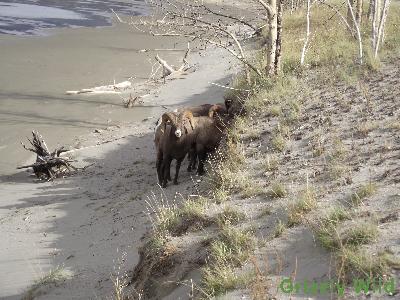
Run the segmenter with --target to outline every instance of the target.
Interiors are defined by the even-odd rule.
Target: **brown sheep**
[[[170,166],[173,159],[177,160],[176,170],[174,180],[174,184],[178,183],[177,179],[179,174],[180,164],[189,151],[189,163],[188,172],[195,168],[197,159],[197,155],[194,140],[198,134],[194,129],[194,115],[210,119],[216,111],[221,115],[227,111],[223,104],[205,104],[197,107],[190,107],[186,110],[177,110],[173,112],[164,113],[156,124],[154,141],[156,146],[157,156],[156,165],[159,184],[165,187],[168,180],[171,180],[170,171]]]
[[[159,182],[162,187],[166,187],[167,181],[170,177],[170,166],[173,159],[177,160],[175,176],[174,177],[174,184],[178,184],[178,178],[180,166],[182,161],[192,146],[193,132],[194,127],[192,122],[193,116],[189,110],[176,114],[169,112],[163,114],[161,124],[157,129],[157,131],[163,133],[156,136],[155,142],[158,143],[157,148],[157,160],[156,165]]]
[[[204,163],[206,159],[208,154],[216,149],[219,145],[221,140],[225,133],[225,130],[229,121],[229,117],[226,113],[226,109],[219,105],[215,105],[209,109],[209,117],[197,117],[193,118],[193,122],[195,127],[195,137],[193,142],[194,144],[196,154],[199,159],[199,164],[197,170],[197,174],[202,175],[204,174]]]

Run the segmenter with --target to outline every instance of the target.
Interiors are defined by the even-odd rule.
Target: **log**
[[[32,131],[33,137],[31,141],[28,137],[29,142],[33,148],[28,148],[22,141],[21,143],[24,148],[29,151],[36,153],[36,162],[32,164],[17,167],[17,169],[32,168],[34,173],[39,179],[44,180],[52,180],[58,177],[64,176],[71,171],[75,171],[79,169],[72,165],[72,161],[64,157],[60,157],[61,153],[69,151],[62,147],[56,148],[54,151],[50,152],[42,136],[36,131]]]

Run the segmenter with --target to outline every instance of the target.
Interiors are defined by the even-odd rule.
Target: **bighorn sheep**
[[[215,105],[209,109],[209,117],[198,117],[193,118],[193,122],[195,127],[195,131],[193,143],[196,155],[199,159],[199,164],[197,170],[197,174],[202,175],[204,174],[204,163],[207,157],[208,153],[212,152],[218,147],[223,136],[226,128],[229,121],[229,117],[225,108],[220,105]]]
[[[217,123],[213,121],[213,117],[216,111],[220,115],[226,114],[229,103],[224,104],[206,104],[196,107],[191,107],[187,109],[164,113],[156,124],[154,141],[156,146],[157,154],[157,160],[156,164],[158,180],[162,187],[166,187],[167,180],[171,180],[170,171],[170,166],[173,159],[177,160],[175,176],[174,177],[174,184],[178,184],[177,183],[181,162],[189,151],[189,164],[188,171],[194,170],[197,160],[197,154],[201,153],[202,165],[197,173],[202,173],[205,156],[211,149],[215,149],[216,142],[219,142],[221,132],[213,132],[214,137],[208,141],[213,145],[204,145],[205,138],[201,132],[205,126],[208,131],[216,129]],[[200,137],[202,148],[197,151],[195,140]]]
[[[177,160],[175,176],[174,177],[174,184],[178,184],[177,180],[181,163],[184,158],[192,146],[193,132],[194,127],[192,122],[193,116],[189,110],[176,114],[169,112],[163,114],[162,116],[161,125],[158,127],[155,140],[157,149],[157,161],[156,165],[159,182],[163,187],[166,187],[167,181],[170,177],[170,166],[173,159]]]

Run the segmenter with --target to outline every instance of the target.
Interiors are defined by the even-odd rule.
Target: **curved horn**
[[[161,118],[162,118],[162,123],[164,126],[164,130],[166,130],[167,123],[169,120],[172,124],[173,123],[175,118],[174,119],[174,114],[170,112],[166,112],[168,113],[164,113]]]
[[[187,110],[187,112],[186,110],[183,114],[183,118],[185,118],[185,117],[189,119],[189,122],[192,128],[193,131],[194,129],[194,121],[192,112]]]
[[[166,112],[168,113],[164,113],[162,116],[162,122],[165,123],[169,120],[171,122],[175,121],[174,120],[174,115],[170,112]]]
[[[218,105],[213,105],[209,110],[208,116],[211,118],[213,118],[215,113],[218,112],[219,108],[220,110],[220,106]]]

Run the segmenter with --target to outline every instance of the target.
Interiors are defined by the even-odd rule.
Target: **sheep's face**
[[[181,129],[176,129],[174,133],[177,138],[180,138],[182,136],[182,132]]]
[[[169,117],[166,122],[166,125],[169,125],[171,128],[171,132],[176,138],[180,139],[190,131],[192,127],[189,120],[183,113],[178,115],[174,114],[169,114]]]

